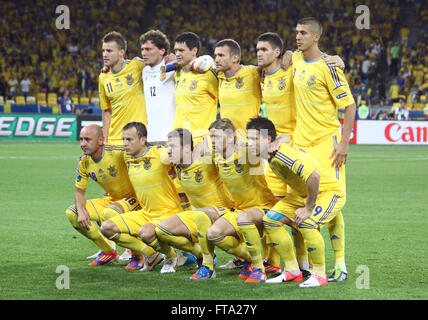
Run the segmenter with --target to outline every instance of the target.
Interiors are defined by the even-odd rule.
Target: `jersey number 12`
[[[156,88],[157,87],[154,86],[150,87],[150,92],[152,97],[155,96],[156,96]]]

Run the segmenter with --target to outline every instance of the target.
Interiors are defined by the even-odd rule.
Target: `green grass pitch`
[[[232,300],[254,299],[258,300],[323,299],[426,300],[428,296],[426,273],[428,174],[428,148],[424,146],[350,146],[347,168],[347,203],[343,211],[346,225],[346,259],[349,276],[347,282],[330,284],[320,288],[302,289],[296,284],[283,284],[275,285],[263,284],[249,285],[237,278],[239,270],[217,270],[217,278],[206,281],[192,281],[187,278],[196,270],[194,266],[180,267],[175,274],[160,275],[158,266],[155,272],[144,273],[125,270],[125,261],[104,267],[90,267],[85,257],[97,251],[95,245],[83,237],[71,227],[63,212],[73,201],[75,170],[78,157],[81,153],[78,143],[0,142],[0,165],[1,190],[0,195],[1,220],[0,227],[1,260],[0,277],[0,300],[64,300],[99,299],[126,300],[130,299],[173,300],[179,299]],[[326,243],[326,257],[327,269],[333,268],[334,259],[326,227],[322,230]],[[56,284],[63,273],[58,271],[60,266],[66,266],[69,271],[69,289],[58,289]],[[88,198],[100,197],[101,189],[91,180],[87,193]],[[227,262],[231,257],[217,249],[219,264]]]

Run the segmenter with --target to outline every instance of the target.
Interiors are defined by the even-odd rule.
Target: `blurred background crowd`
[[[128,41],[127,59],[140,55],[138,37],[149,29],[159,29],[167,35],[172,43],[177,35],[185,31],[193,31],[201,37],[203,54],[213,54],[214,43],[225,38],[232,38],[239,42],[242,48],[242,64],[257,64],[255,47],[257,37],[262,33],[269,31],[277,32],[283,37],[286,49],[295,50],[295,27],[298,19],[307,16],[317,17],[323,23],[324,33],[321,39],[320,48],[329,54],[339,54],[346,63],[345,73],[358,105],[365,105],[374,109],[401,105],[409,110],[425,109],[428,91],[428,2],[421,0],[400,1],[396,0],[377,1],[369,0],[364,2],[370,11],[370,26],[369,30],[357,28],[355,22],[359,14],[355,11],[360,2],[349,0],[337,0],[317,1],[313,0],[295,1],[274,0],[260,1],[242,0],[238,1],[222,0],[213,1],[191,0],[96,0],[85,2],[64,2],[70,8],[70,29],[56,29],[56,5],[47,0],[32,2],[27,1],[1,2],[3,14],[0,18],[0,28],[2,32],[0,39],[0,97],[14,100],[18,96],[35,96],[39,93],[54,93],[61,96],[67,89],[76,101],[81,97],[97,97],[98,77],[102,64],[101,40],[104,34],[113,30],[121,32]]]

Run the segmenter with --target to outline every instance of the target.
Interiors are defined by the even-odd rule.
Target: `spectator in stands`
[[[79,73],[78,80],[78,87],[81,92],[81,95],[87,97],[88,97],[88,92],[90,87],[91,75],[88,70],[84,69]]]
[[[369,118],[370,112],[369,108],[366,104],[366,102],[365,100],[361,100],[361,103],[359,107],[358,106],[357,116],[358,114],[358,119],[363,120],[365,120]]]
[[[20,82],[21,91],[23,96],[25,96],[26,99],[29,94],[30,94],[31,88],[31,81],[29,80],[27,75],[25,75],[23,79]]]
[[[409,118],[409,111],[406,107],[406,102],[405,100],[401,100],[400,103],[400,107],[396,111],[394,114],[394,120],[403,120],[407,121]]]
[[[5,99],[6,99],[7,89],[7,83],[2,75],[1,77],[0,75],[0,96],[1,96]]]
[[[73,102],[71,96],[70,98],[70,93],[68,89],[66,89],[63,93],[63,94],[59,99],[59,101],[58,108],[61,114],[73,114],[75,110],[75,106]]]
[[[398,84],[397,79],[394,79],[392,84],[391,85],[389,90],[391,98],[391,102],[394,103],[399,102],[400,88]]]
[[[397,42],[391,47],[390,51],[391,55],[391,69],[390,71],[391,75],[396,76],[397,76],[399,70],[400,62],[400,47]]]
[[[9,79],[8,83],[9,89],[9,95],[11,98],[15,98],[17,95],[18,81],[14,75]]]

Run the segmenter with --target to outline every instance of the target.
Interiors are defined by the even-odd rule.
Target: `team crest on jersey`
[[[160,80],[163,81],[166,79],[166,68],[165,66],[161,66],[160,70],[161,68]]]
[[[196,89],[198,84],[198,81],[197,80],[193,80],[192,79],[191,84],[189,87],[190,90],[192,91]]]
[[[152,165],[151,160],[151,158],[144,158],[143,161],[143,167],[145,170],[149,170],[150,169]]]
[[[132,76],[132,74],[127,74],[129,75],[125,76],[126,82],[130,87],[133,83],[134,81],[134,80]]]
[[[195,180],[198,184],[199,183],[202,181],[203,177],[202,171],[201,170],[197,170],[196,172],[195,170]]]
[[[286,85],[286,82],[284,77],[281,77],[278,81],[278,90],[282,90],[285,89]]]
[[[108,167],[108,169],[110,176],[115,177],[117,176],[118,172],[118,171],[113,164],[112,166]]]
[[[237,89],[241,89],[244,85],[243,78],[241,77],[237,77],[236,80],[235,86]]]
[[[104,172],[103,169],[99,169],[101,170],[98,170],[98,177],[102,178],[103,179],[107,178],[107,176]]]
[[[243,164],[241,164],[237,161],[239,160],[235,160],[234,165],[235,163],[235,170],[237,173],[241,173],[243,170]]]
[[[308,81],[307,80],[307,84],[310,88],[310,86],[314,85],[317,78],[315,75],[311,75]]]

